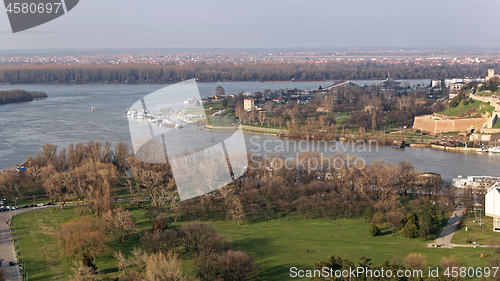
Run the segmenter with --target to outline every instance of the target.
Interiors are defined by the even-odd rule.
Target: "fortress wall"
[[[423,131],[430,132],[434,133],[435,123],[431,118],[423,116],[417,116],[416,118],[415,116],[413,128],[415,129],[419,129]]]
[[[473,126],[475,127],[477,132],[481,128],[482,128],[486,121],[484,118],[471,118],[457,119],[439,120],[435,120],[427,116],[420,116],[415,118],[413,128],[433,133],[449,132],[453,132],[458,131],[462,132]]]
[[[482,133],[492,134],[496,133],[500,133],[500,129],[484,129],[483,128]]]

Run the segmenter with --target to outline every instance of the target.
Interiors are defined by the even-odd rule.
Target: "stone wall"
[[[482,133],[491,134],[500,133],[500,129],[484,129],[483,128]]]
[[[419,116],[415,118],[413,128],[415,129],[419,129],[425,132],[435,133],[434,134],[446,132],[464,132],[473,127],[475,128],[475,132],[479,131],[483,127],[486,122],[486,118],[473,118],[453,119],[449,119],[445,120],[441,119],[435,119],[430,116]]]

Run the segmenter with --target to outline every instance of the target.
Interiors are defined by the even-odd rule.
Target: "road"
[[[7,281],[21,281],[20,271],[17,264],[17,260],[9,229],[8,222],[11,217],[15,215],[35,210],[37,210],[49,207],[55,207],[53,206],[43,206],[45,207],[28,208],[13,210],[9,212],[0,212],[0,258],[2,259],[2,263],[1,268],[7,272]],[[15,266],[9,266],[9,261],[15,262]]]
[[[453,244],[451,242],[452,238],[460,220],[461,219],[462,219],[465,208],[464,206],[458,206],[454,211],[447,223],[447,224],[443,229],[439,236],[436,240],[436,243],[437,247],[446,248],[453,248]],[[434,245],[432,243],[428,245],[430,246]]]

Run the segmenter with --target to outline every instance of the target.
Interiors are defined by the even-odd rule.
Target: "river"
[[[23,162],[28,155],[34,155],[39,152],[41,145],[48,143],[56,144],[60,148],[65,147],[70,143],[94,141],[108,141],[114,145],[119,142],[131,143],[125,110],[142,97],[166,85],[40,85],[0,85],[0,90],[17,89],[44,91],[48,94],[49,98],[30,102],[4,105],[0,105],[0,170]],[[346,148],[332,143],[318,147],[311,142],[302,142],[300,147],[297,141],[279,137],[250,134],[245,134],[248,151],[262,153],[277,152],[287,157],[293,157],[297,151],[307,149],[330,154],[342,152],[359,156],[368,163],[374,160],[384,159],[386,162],[395,163],[406,160],[422,171],[440,173],[444,179],[450,179],[459,175],[498,175],[500,155],[495,155],[472,153],[456,153],[426,148],[414,148],[394,149],[388,146],[367,146],[352,145]],[[325,87],[334,82],[238,82],[198,83],[201,96],[214,95],[217,84],[223,86],[228,94],[236,94],[241,91],[246,92],[280,88],[316,89],[320,86]],[[285,151],[275,149],[282,141],[292,145]],[[428,83],[428,80],[408,80],[409,85]],[[361,85],[380,82],[380,80],[353,81]],[[96,107],[96,112],[91,112],[90,107]],[[294,149],[294,142],[297,142],[297,150]]]

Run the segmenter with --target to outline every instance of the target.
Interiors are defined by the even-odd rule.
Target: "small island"
[[[12,103],[27,102],[34,100],[34,99],[47,98],[47,94],[43,92],[37,91],[28,91],[16,89],[14,90],[0,91],[0,105],[8,104]]]

